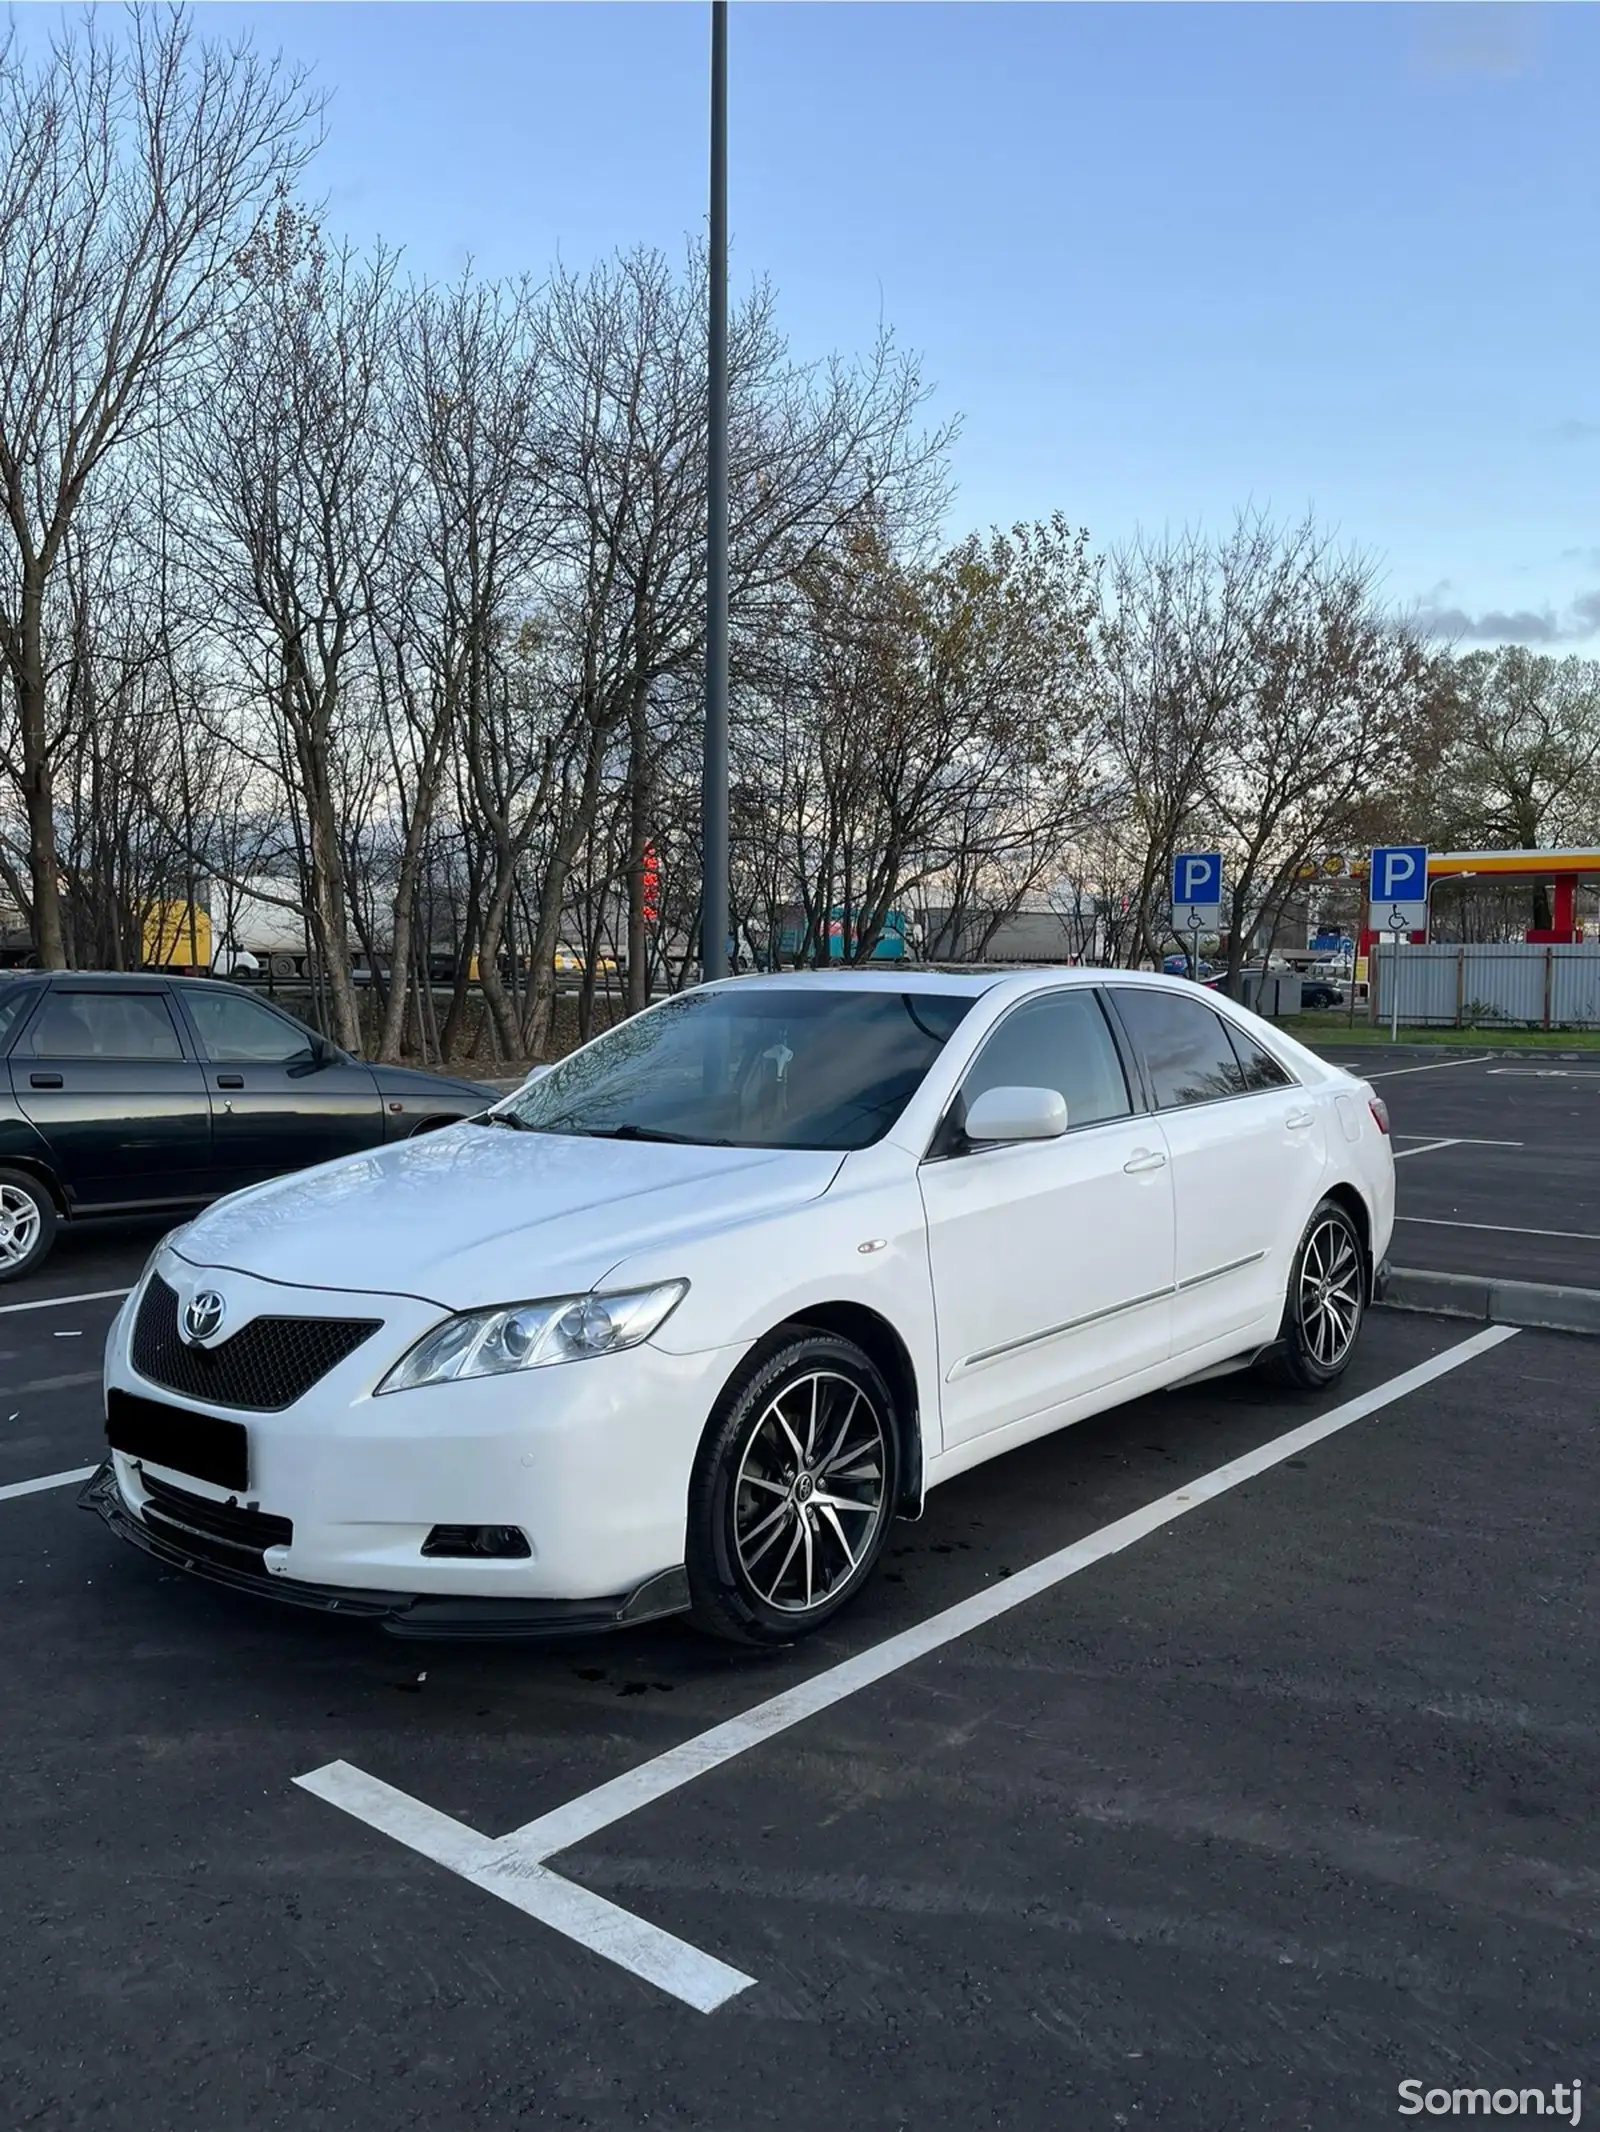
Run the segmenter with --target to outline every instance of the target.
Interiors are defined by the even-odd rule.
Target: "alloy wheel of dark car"
[[[56,1208],[47,1188],[27,1172],[0,1166],[0,1281],[14,1280],[35,1268],[47,1257],[53,1245],[58,1223]]]
[[[870,1358],[852,1342],[827,1334],[800,1333],[746,1367],[727,1390],[702,1444],[690,1492],[687,1563],[694,1617],[700,1626],[726,1639],[748,1644],[785,1645],[820,1627],[863,1585],[881,1553],[896,1501],[899,1469],[896,1419],[890,1390]]]

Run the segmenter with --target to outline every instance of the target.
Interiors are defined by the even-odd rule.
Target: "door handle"
[[[32,1072],[30,1076],[30,1085],[35,1088],[44,1089],[60,1089],[64,1085],[62,1075],[58,1073]]]
[[[242,1090],[245,1084],[242,1074],[224,1074],[217,1077],[217,1085],[219,1089],[227,1089]]]
[[[1150,1173],[1166,1167],[1167,1156],[1159,1151],[1140,1149],[1123,1166],[1126,1173],[1132,1175]]]
[[[1289,1130],[1301,1130],[1312,1126],[1315,1121],[1315,1112],[1309,1109],[1295,1111],[1287,1115],[1284,1122]]]

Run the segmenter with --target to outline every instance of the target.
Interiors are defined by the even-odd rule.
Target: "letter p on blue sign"
[[[1428,856],[1427,846],[1375,847],[1371,854],[1370,881],[1370,920],[1373,930],[1395,932],[1421,931],[1427,924]]]
[[[1208,927],[1215,925],[1222,898],[1222,856],[1218,853],[1179,853],[1174,856],[1172,879],[1172,904],[1180,926],[1191,923]]]

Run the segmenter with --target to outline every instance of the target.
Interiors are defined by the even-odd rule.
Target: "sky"
[[[937,417],[960,417],[952,531],[1063,512],[1102,548],[1142,531],[1225,526],[1241,506],[1318,519],[1381,559],[1393,603],[1428,613],[1461,638],[1600,652],[1600,8],[1576,6],[1029,5],[733,1],[730,28],[730,217],[735,281],[770,278],[792,346],[808,356],[865,348],[883,320],[922,361]],[[705,225],[708,10],[699,0],[302,3],[203,6],[204,29],[237,31],[308,64],[330,98],[327,142],[308,183],[337,233],[401,244],[418,276],[539,273],[642,243],[676,251]]]

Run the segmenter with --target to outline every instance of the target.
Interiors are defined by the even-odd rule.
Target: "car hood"
[[[380,1093],[393,1096],[439,1094],[447,1093],[480,1099],[485,1106],[499,1099],[502,1092],[491,1084],[473,1081],[459,1076],[437,1074],[423,1070],[376,1063],[369,1067]]]
[[[188,1263],[321,1289],[413,1295],[455,1310],[587,1289],[634,1252],[805,1202],[827,1190],[843,1159],[836,1153],[609,1141],[462,1124],[367,1154],[353,1156],[233,1195],[197,1218],[174,1243]]]

